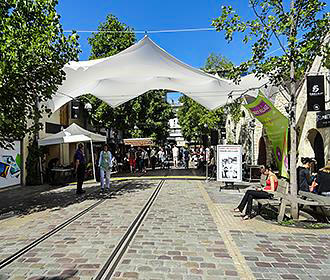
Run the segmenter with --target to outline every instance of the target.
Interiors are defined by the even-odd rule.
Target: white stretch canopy
[[[142,40],[116,55],[101,59],[87,61],[71,62],[63,68],[66,74],[66,79],[59,88],[57,93],[48,104],[49,108],[55,111],[63,105],[73,99],[81,95],[89,93],[104,101],[114,108],[150,90],[157,89],[164,89],[181,92],[190,97],[202,105],[209,109],[214,109],[227,103],[229,94],[234,99],[238,98],[248,90],[267,83],[269,80],[259,80],[252,74],[242,78],[241,85],[236,85],[231,81],[219,78],[192,67],[178,60],[159,47],[146,35]]]

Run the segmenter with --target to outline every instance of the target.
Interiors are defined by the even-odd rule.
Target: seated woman
[[[304,157],[300,159],[304,167],[298,167],[298,173],[297,171],[298,179],[298,189],[302,191],[308,192],[310,191],[310,187],[312,183],[312,179],[310,169],[313,162],[313,159],[306,157]]]
[[[265,167],[263,170],[263,174],[267,176],[266,181],[266,186],[262,189],[252,190],[248,190],[245,194],[243,198],[237,208],[234,209],[234,212],[243,212],[243,211],[246,205],[246,209],[245,214],[243,217],[244,220],[250,219],[251,217],[253,199],[268,199],[272,197],[273,196],[271,192],[277,191],[276,190],[278,185],[278,181],[277,176],[273,173],[269,167]]]
[[[319,170],[318,174],[317,175],[316,182],[318,186],[317,185],[317,190],[318,194],[328,196],[330,196],[330,160],[328,160],[328,162],[326,166]]]

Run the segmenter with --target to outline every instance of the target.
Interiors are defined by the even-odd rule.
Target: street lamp
[[[89,113],[90,113],[92,109],[92,105],[90,103],[86,103],[84,107],[85,110]]]
[[[208,162],[209,152],[209,148],[207,147],[208,145],[207,146],[208,142],[208,137],[207,130],[208,126],[205,122],[204,127],[206,132],[205,139],[206,140],[205,143],[205,152],[206,168],[206,181],[208,181]]]
[[[84,116],[84,125],[85,129],[87,129],[88,123],[88,118],[90,113],[92,109],[92,105],[90,103],[86,103],[84,106],[85,113],[84,114],[85,118]]]
[[[249,128],[251,132],[252,137],[251,142],[251,149],[252,147],[251,154],[251,161],[252,161],[251,163],[253,166],[254,162],[254,130],[256,126],[255,121],[255,119],[252,119],[249,123]]]

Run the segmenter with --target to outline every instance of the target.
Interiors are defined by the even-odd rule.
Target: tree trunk
[[[289,121],[290,131],[290,194],[296,197],[298,189],[297,186],[297,167],[296,169],[297,161],[297,144],[296,121],[296,99],[297,101],[295,78],[295,64],[294,57],[295,45],[291,46],[291,51],[290,74],[290,89],[291,101]],[[298,207],[297,203],[291,203],[291,215],[293,219],[298,219]],[[294,20],[292,20],[291,30],[290,35],[296,37],[296,33],[295,27]],[[291,12],[294,8],[294,0],[291,0]],[[294,14],[291,15],[294,17]]]

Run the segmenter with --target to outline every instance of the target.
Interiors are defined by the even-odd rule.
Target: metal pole
[[[92,140],[90,140],[91,148],[92,162],[93,172],[94,180],[96,183],[96,178],[95,165],[94,158],[93,145]]]

